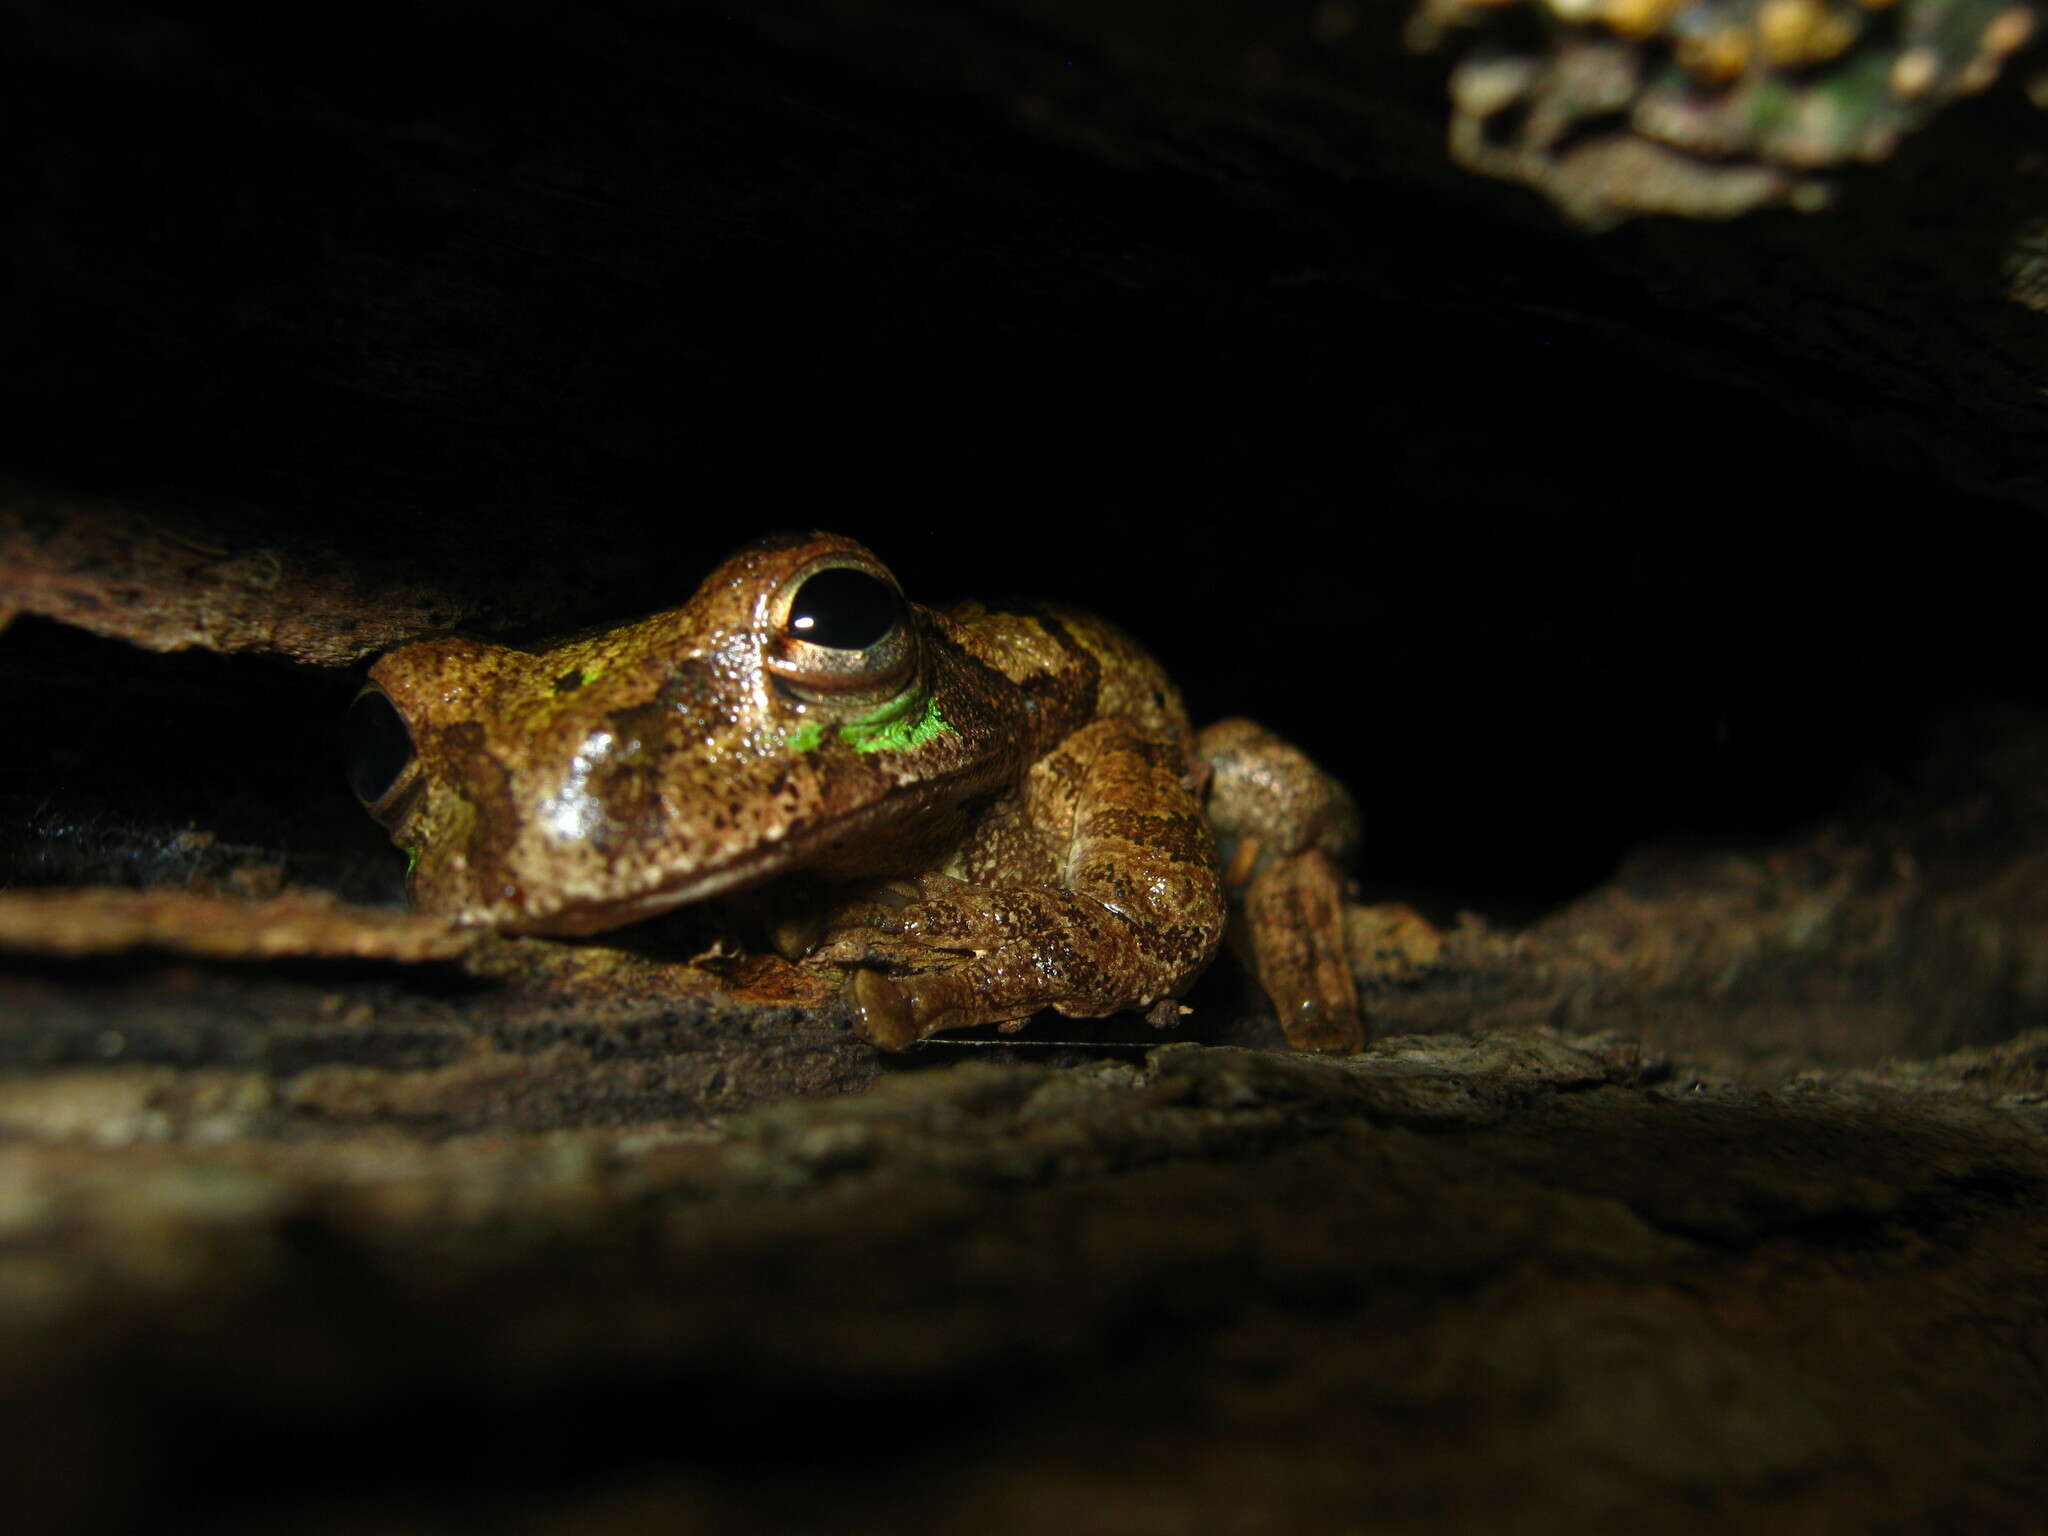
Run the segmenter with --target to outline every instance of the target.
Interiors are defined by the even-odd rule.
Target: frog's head
[[[936,799],[971,792],[1003,767],[999,715],[980,672],[945,640],[942,621],[904,598],[893,575],[860,543],[813,532],[763,540],[726,560],[683,607],[531,652],[454,636],[413,643],[380,659],[352,710],[351,780],[358,796],[415,860],[409,886],[416,905],[458,921],[534,933],[587,934],[843,855],[849,843],[886,836],[893,821]]]

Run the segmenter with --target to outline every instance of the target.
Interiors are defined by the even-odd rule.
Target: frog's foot
[[[979,887],[937,876],[915,882],[920,896],[898,907],[886,899],[871,899],[842,910],[826,943],[810,955],[810,961],[850,966],[856,1033],[879,1047],[898,1051],[933,1034],[993,1023],[1012,1029],[1047,1007],[1074,1017],[1097,1017],[1128,1008],[1157,1010],[1175,976],[1161,967],[1156,955],[1172,952],[1174,935],[1147,930],[1099,901],[1073,892],[1035,887]],[[1205,961],[1214,938],[1191,931],[1184,939]]]
[[[1195,757],[1209,772],[1205,806],[1222,861],[1224,883],[1235,899],[1233,942],[1255,970],[1293,1047],[1346,1054],[1363,1048],[1365,1032],[1346,944],[1343,867],[1357,844],[1358,815],[1349,793],[1298,748],[1247,720],[1224,720],[1205,729],[1196,740]]]
[[[1243,894],[1242,922],[1254,969],[1277,1014],[1289,1043],[1297,1049],[1346,1055],[1364,1049],[1365,1035],[1353,973],[1346,946],[1344,880],[1333,859],[1319,850],[1314,849],[1271,861],[1253,876]]]

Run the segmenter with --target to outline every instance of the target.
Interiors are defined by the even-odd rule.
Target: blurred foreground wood
[[[0,1325],[12,1530],[124,1529],[173,1509],[222,1529],[521,1531],[1493,1529],[2021,1529],[2038,1509],[2048,1391],[2046,1035],[2036,1034],[1930,1081],[1903,1073],[1850,1074],[1774,1095],[1648,1082],[1627,1046],[1528,1033],[1398,1038],[1344,1063],[1193,1045],[1076,1069],[973,1065],[903,1075],[862,1096],[777,1106],[712,1124],[410,1137],[390,1127],[255,1136],[226,1082],[208,1112],[153,1113],[148,1070],[14,1082],[0,1104]]]

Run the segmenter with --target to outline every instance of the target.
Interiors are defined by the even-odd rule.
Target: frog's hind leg
[[[1288,1041],[1298,1049],[1346,1054],[1363,1048],[1366,1033],[1345,940],[1345,865],[1355,850],[1358,832],[1357,810],[1347,791],[1301,751],[1248,720],[1232,719],[1210,726],[1197,737],[1194,756],[1207,770],[1206,808],[1234,909],[1230,930],[1234,948],[1243,953],[1275,1009]]]

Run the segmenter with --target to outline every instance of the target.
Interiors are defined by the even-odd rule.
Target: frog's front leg
[[[869,902],[847,910],[815,959],[859,966],[852,983],[858,1033],[875,1045],[898,1050],[934,1033],[993,1022],[1013,1026],[1046,1007],[1079,1018],[1149,1007],[1158,1017],[1211,960],[1224,932],[1225,908],[1210,837],[1177,744],[1120,719],[1104,719],[1079,730],[1031,768],[1011,815],[995,817],[951,866],[961,878],[926,878],[900,908]],[[1043,883],[981,883],[982,870],[1013,869],[1033,865]],[[1013,845],[1019,838],[1032,842],[1027,861]],[[891,976],[871,967],[879,963],[907,972]]]
[[[1343,1053],[1363,1049],[1365,1032],[1345,940],[1345,867],[1355,850],[1359,820],[1349,793],[1298,749],[1248,720],[1232,719],[1211,725],[1196,737],[1195,758],[1208,769],[1206,808],[1222,862],[1224,883],[1236,907],[1231,932],[1271,1001],[1290,1044],[1299,1049]]]

